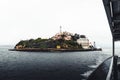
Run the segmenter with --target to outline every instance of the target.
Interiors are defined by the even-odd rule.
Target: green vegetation
[[[18,43],[16,44],[15,48],[57,48],[57,46],[60,46],[60,48],[67,49],[82,49],[82,46],[77,43],[76,40],[79,39],[80,35],[76,34],[73,36],[72,35],[70,40],[65,40],[64,36],[65,37],[67,36],[63,34],[63,36],[62,34],[60,39],[53,40],[55,39],[50,38],[48,39],[44,39],[40,38],[27,40],[22,40]]]

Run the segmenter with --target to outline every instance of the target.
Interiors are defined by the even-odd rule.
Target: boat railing
[[[112,71],[113,71],[114,57],[110,57],[108,58],[97,67],[91,74],[88,78],[87,80],[111,80],[112,79],[111,75],[113,75]]]

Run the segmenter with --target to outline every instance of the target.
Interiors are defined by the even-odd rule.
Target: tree
[[[80,38],[86,38],[86,36],[84,35],[80,35]]]

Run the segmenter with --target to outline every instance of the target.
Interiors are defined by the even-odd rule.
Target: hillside
[[[63,33],[58,33],[52,37],[48,39],[37,38],[37,39],[22,40],[16,44],[15,49],[28,48],[55,48],[70,49],[83,49],[82,45],[80,44],[78,44],[77,39],[82,38],[87,38],[83,35],[75,34],[74,35],[68,32],[61,32]]]

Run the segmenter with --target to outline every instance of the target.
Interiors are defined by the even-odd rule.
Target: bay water
[[[90,73],[96,69],[96,67],[106,59],[111,56],[111,49],[107,48],[102,50],[103,51],[96,51],[78,52],[27,52],[11,51],[7,50],[13,48],[13,46],[0,46],[0,80],[86,80]],[[119,51],[118,52],[119,54]]]

